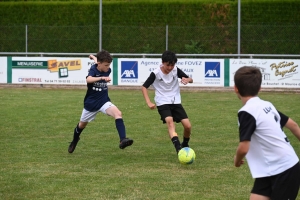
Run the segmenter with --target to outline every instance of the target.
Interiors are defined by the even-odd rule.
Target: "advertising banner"
[[[10,64],[12,69],[12,83],[19,84],[58,84],[86,85],[86,77],[90,68],[94,62],[88,58],[63,58],[57,57],[53,58],[49,57],[12,57],[12,63]],[[112,80],[113,79],[112,72],[110,76]],[[108,86],[112,84],[113,80],[108,84]],[[113,63],[110,64],[113,66]]]
[[[245,66],[251,66],[259,68],[262,74],[262,87],[283,88],[300,88],[300,75],[299,70],[300,72],[299,64],[300,66],[300,60],[280,59],[230,59],[230,86],[234,86],[234,75],[238,68]]]
[[[190,77],[194,79],[194,83],[185,85],[188,86],[199,86],[220,87],[224,87],[224,59],[178,59],[178,61],[175,65],[188,75]],[[162,62],[160,58],[119,58],[118,61],[118,85],[130,85],[132,86],[137,85],[141,86],[146,80],[149,76],[152,71],[161,66]]]
[[[0,57],[0,83],[7,83],[7,57]]]

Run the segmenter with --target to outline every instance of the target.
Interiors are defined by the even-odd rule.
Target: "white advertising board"
[[[262,74],[262,87],[283,88],[300,88],[300,75],[299,70],[300,72],[299,64],[300,66],[300,60],[280,59],[230,59],[230,86],[234,86],[234,75],[237,70],[238,69],[243,66],[251,66],[259,68]]]
[[[0,57],[0,83],[7,83],[7,57]]]
[[[195,81],[194,83],[185,85],[185,87],[190,86],[199,86],[220,87],[224,86],[224,59],[178,59],[176,66],[179,68]],[[118,85],[142,85],[146,80],[149,76],[151,72],[162,64],[161,59],[157,58],[119,58],[118,61]]]
[[[44,57],[12,57],[12,83],[23,84],[59,84],[86,85],[86,78],[89,69],[94,62],[88,58],[76,58]],[[112,80],[113,78],[112,72],[110,76]],[[108,86],[112,84],[113,80],[108,84]],[[113,66],[113,63],[110,64]]]

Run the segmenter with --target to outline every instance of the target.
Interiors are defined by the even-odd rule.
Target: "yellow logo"
[[[82,66],[81,65],[81,60],[79,59],[77,60],[65,60],[61,61],[53,60],[48,60],[48,67],[47,69],[52,72],[58,72],[58,69],[61,68],[68,68],[69,71],[74,70],[81,70]]]
[[[275,69],[275,76],[279,76],[281,75],[283,77],[287,74],[295,72],[297,67],[299,66],[297,65],[295,65],[294,62],[288,62],[285,61],[281,62],[277,63],[279,64],[273,63],[270,65],[271,69],[271,70]],[[285,70],[282,70],[280,71],[281,68],[285,68]]]

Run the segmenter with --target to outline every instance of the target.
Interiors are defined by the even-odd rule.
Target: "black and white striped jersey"
[[[175,66],[171,72],[167,74],[165,74],[161,71],[160,67],[155,69],[153,72],[151,72],[149,76],[143,85],[145,88],[149,88],[152,84],[155,90],[155,97],[154,99],[157,106],[163,105],[166,104],[181,104],[181,99],[179,83],[178,78],[182,78],[183,77],[188,78],[188,76],[181,70]]]
[[[288,120],[288,117],[276,110],[272,103],[262,100],[258,97],[253,97],[247,101],[245,105],[238,111],[238,117],[240,141],[251,141],[249,150],[246,156],[247,161],[253,178],[265,177],[276,175],[294,166],[299,160],[294,150],[282,129]]]

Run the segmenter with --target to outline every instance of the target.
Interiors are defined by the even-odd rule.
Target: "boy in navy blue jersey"
[[[107,83],[111,81],[109,76],[111,72],[110,65],[112,61],[112,58],[109,52],[103,50],[98,52],[96,56],[90,55],[90,59],[94,60],[96,64],[92,65],[86,78],[87,86],[87,91],[84,100],[84,106],[80,120],[74,130],[74,134],[73,139],[69,146],[68,151],[69,153],[73,153],[80,139],[80,135],[83,130],[89,122],[93,121],[98,113],[101,112],[105,114],[114,118],[116,126],[120,139],[119,148],[123,149],[133,144],[133,140],[126,137],[126,132],[124,123],[122,118],[122,114],[120,110],[113,104],[112,104],[108,95],[108,90]]]
[[[288,128],[300,141],[300,129],[297,123],[276,109],[272,103],[263,100],[258,97],[258,93],[261,87],[262,75],[258,68],[245,66],[238,69],[235,74],[234,79],[235,84],[234,89],[243,106],[238,112],[239,134],[239,142],[234,159],[234,166],[239,167],[245,162],[242,160],[246,157],[253,178],[255,178],[254,185],[251,192],[250,200],[295,200],[297,196],[300,184],[300,170],[299,159],[285,134],[282,129],[284,127]]]

